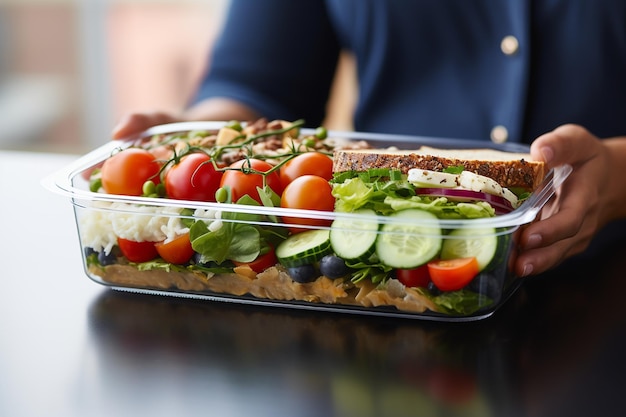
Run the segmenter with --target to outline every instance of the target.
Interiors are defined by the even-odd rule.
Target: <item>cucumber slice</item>
[[[376,241],[376,253],[383,264],[391,267],[405,269],[415,268],[428,262],[438,255],[442,245],[441,230],[436,216],[429,212],[418,209],[405,209],[388,216],[406,220],[404,224],[394,223],[384,224]],[[419,224],[426,221],[433,224]]]
[[[337,218],[332,222],[330,233],[330,238],[331,246],[335,254],[345,260],[366,260],[374,253],[379,225],[377,221],[370,218],[357,219]],[[366,216],[376,216],[375,211],[370,209],[360,209],[353,213]]]
[[[299,233],[290,236],[278,245],[275,252],[278,260],[281,264],[288,268],[311,264],[318,261],[324,256],[331,252],[329,230],[311,230]]]
[[[511,239],[512,239],[511,231],[504,228],[498,228],[495,232],[499,234],[497,237],[497,248],[494,257],[490,263],[485,268],[485,270],[491,270],[496,268],[501,267],[507,268],[511,249],[512,245]]]
[[[495,258],[498,241],[495,228],[466,228],[464,229],[456,229],[450,232],[444,240],[442,247],[441,258],[446,260],[469,257],[476,257],[480,271],[484,270],[491,262]]]

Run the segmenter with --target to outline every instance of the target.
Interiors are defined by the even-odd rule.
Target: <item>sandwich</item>
[[[498,214],[506,213],[518,207],[524,199],[540,186],[545,176],[545,164],[541,161],[533,160],[529,153],[514,153],[491,149],[441,149],[423,146],[416,150],[398,150],[388,149],[366,150],[339,150],[335,152],[333,169],[335,173],[343,173],[344,178],[352,174],[367,172],[374,172],[378,169],[388,169],[407,176],[407,180],[416,187],[417,191],[423,195],[431,195],[444,196],[456,201],[467,200],[488,201],[497,208]]]

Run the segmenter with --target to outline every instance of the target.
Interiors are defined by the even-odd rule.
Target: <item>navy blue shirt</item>
[[[291,120],[304,118],[309,126],[317,126],[322,120],[340,49],[349,50],[356,56],[358,69],[359,95],[354,121],[355,130],[456,138],[489,139],[494,126],[504,126],[508,141],[527,142],[563,123],[579,123],[601,137],[626,135],[626,1],[618,0],[266,0],[259,1],[232,0],[224,30],[211,56],[210,71],[199,89],[197,100],[215,96],[235,98],[247,104],[266,117]]]

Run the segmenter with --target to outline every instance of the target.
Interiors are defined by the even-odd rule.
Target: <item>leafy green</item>
[[[438,295],[434,296],[427,291],[420,288],[420,292],[428,297],[441,309],[443,313],[450,314],[470,315],[480,310],[493,304],[493,300],[488,297],[466,289],[449,292],[444,292]]]
[[[414,187],[403,178],[399,180],[382,180],[378,177],[372,178],[367,171],[364,175],[346,179],[341,183],[335,183],[332,192],[336,200],[335,210],[341,212],[352,212],[361,208],[369,208],[382,215],[388,215],[395,211],[399,211],[409,208],[416,208],[428,211],[443,219],[468,219],[494,217],[495,211],[491,205],[482,201],[474,203],[464,202],[453,202],[444,197],[417,196]]]
[[[351,274],[351,281],[355,283],[367,279],[371,280],[375,284],[385,281],[388,277],[393,268],[383,264],[374,259],[370,259],[369,261],[346,262],[346,265],[353,271]]]
[[[341,184],[338,184],[333,187],[332,193],[336,200],[335,210],[342,212],[352,212],[361,208],[375,197],[374,189],[367,186],[360,178],[353,178],[347,180]]]
[[[446,173],[453,174],[457,175],[464,171],[464,167],[463,165],[460,165],[456,166],[449,166],[443,169],[442,172]]]
[[[270,244],[276,245],[285,238],[288,231],[284,228],[266,226],[262,227],[255,224],[264,220],[262,215],[248,212],[244,213],[230,212],[221,212],[221,220],[198,220],[190,226],[190,239],[194,250],[200,254],[200,262],[205,263],[215,262],[219,265],[226,261],[251,262],[260,255],[267,252]],[[259,195],[264,205],[272,207],[277,204],[277,196],[268,186],[262,189],[258,187]],[[248,195],[245,195],[237,201],[237,205],[260,205]],[[276,216],[269,216],[270,221],[277,222]],[[213,222],[220,222],[218,227],[209,225]]]
[[[495,211],[492,206],[488,203],[481,201],[475,203],[457,202],[452,202],[444,197],[425,197],[416,196],[406,199],[387,197],[384,202],[397,211],[410,208],[416,208],[428,211],[434,214],[439,218],[444,219],[468,219],[494,217]]]
[[[233,268],[233,264],[228,264],[225,266],[218,265],[214,263],[208,263],[207,265],[201,264],[178,265],[172,264],[160,258],[156,258],[147,262],[137,263],[129,263],[129,265],[135,266],[139,271],[162,270],[168,272],[176,272],[195,271],[193,270],[201,271],[205,273],[211,273],[215,274],[232,272]]]
[[[171,272],[174,271],[179,272],[187,270],[187,268],[183,266],[172,264],[160,258],[156,258],[147,262],[137,263],[129,263],[136,267],[140,271],[159,270],[163,270],[167,272]]]
[[[208,225],[203,221],[197,221],[190,229],[190,237],[193,249],[201,254],[203,262],[215,261],[219,264],[226,260],[230,260],[242,262],[250,262],[257,258],[261,250],[260,239],[260,234],[256,227],[247,224],[228,221],[224,220],[240,220],[240,213],[223,213],[222,226],[213,231],[209,230]],[[229,219],[224,219],[224,217],[232,217]]]
[[[260,199],[263,204],[263,206],[268,207],[280,207],[280,197],[277,193],[272,190],[272,188],[266,185],[264,188],[257,187],[257,191]],[[270,215],[270,220],[278,224],[278,220],[276,216]]]
[[[180,213],[181,217],[181,222],[184,226],[188,228],[192,226],[195,220],[193,218],[194,210],[187,208],[183,208]]]
[[[97,253],[92,253],[87,256],[86,257],[85,262],[88,267],[96,266],[102,268],[102,264],[99,262]]]

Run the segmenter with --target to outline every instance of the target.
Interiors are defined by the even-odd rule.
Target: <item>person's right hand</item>
[[[583,127],[578,125],[568,124],[559,127],[537,138],[531,146],[531,153],[536,160],[544,160],[550,169],[566,163],[575,169],[568,178],[557,190],[555,196],[542,210],[537,220],[525,227],[519,241],[522,251],[517,259],[517,273],[521,276],[541,273],[556,266],[566,259],[582,252],[587,249],[596,233],[610,222],[626,217],[626,195],[621,172],[626,162],[626,137],[618,137],[601,140]]]
[[[153,112],[151,113],[132,113],[122,117],[115,128],[113,129],[112,138],[115,139],[122,139],[130,137],[143,131],[153,126],[181,121],[183,117],[172,114],[163,112]]]

